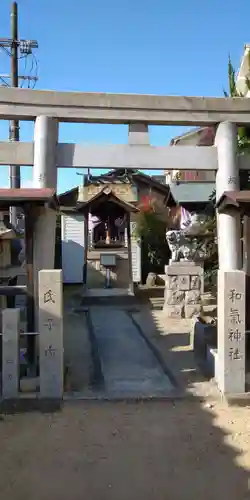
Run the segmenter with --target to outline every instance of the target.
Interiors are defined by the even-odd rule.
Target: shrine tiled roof
[[[210,197],[212,193],[215,188],[215,183],[211,182],[181,182],[179,183],[171,183],[170,186],[171,192],[173,196],[178,203],[201,203],[208,202]]]
[[[247,212],[248,214],[250,211],[250,190],[246,190],[238,191],[234,190],[236,191],[227,191],[222,194],[218,201],[216,205],[219,212],[223,212],[225,209],[232,208],[243,210],[243,212]]]
[[[175,206],[176,204],[175,198],[172,194],[169,185],[160,182],[152,176],[152,177],[137,170],[129,170],[126,174],[126,169],[118,169],[116,170],[112,170],[108,173],[97,176],[91,176],[88,178],[86,180],[85,186],[92,184],[103,184],[103,185],[111,183],[120,183],[129,182],[133,183],[138,186],[141,185],[149,187],[147,188],[159,193],[165,197],[169,206]],[[79,189],[78,186],[63,193],[58,196],[60,206],[75,206],[77,202]]]
[[[104,185],[104,188],[98,193],[86,202],[81,202],[77,204],[76,210],[80,211],[83,208],[92,207],[99,204],[100,203],[105,199],[112,201],[119,205],[127,212],[137,212],[138,210],[135,205],[124,200],[115,195],[112,191],[112,190],[107,189]]]
[[[24,204],[29,202],[38,204],[42,204],[52,202],[56,205],[56,192],[54,189],[46,188],[41,189],[29,188],[22,188],[18,189],[0,189],[0,209],[6,208],[10,206],[20,206]]]

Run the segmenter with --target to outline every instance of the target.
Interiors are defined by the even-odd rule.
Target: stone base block
[[[218,384],[218,352],[217,348],[207,347],[207,359],[210,375],[211,373],[211,377],[213,377]]]
[[[202,303],[201,302],[201,292],[197,290],[190,290],[186,292],[185,296],[185,300],[186,304],[195,305]]]
[[[175,290],[179,289],[178,288],[178,277],[176,276],[172,276],[166,275],[165,281],[165,285],[166,289]]]
[[[178,262],[173,264],[165,266],[165,271],[166,275],[172,276],[176,275],[180,275],[199,276],[203,275],[204,271],[203,266],[200,265],[200,263],[192,262]]]
[[[184,303],[185,296],[185,292],[184,291],[176,290],[177,291],[171,290],[167,290],[166,288],[165,293],[165,302],[166,306],[170,306],[181,305]]]
[[[194,275],[190,276],[190,289],[193,290],[200,290],[202,288],[203,284],[201,278],[201,276],[197,275]]]
[[[179,319],[183,317],[184,315],[184,309],[183,305],[166,305],[163,310],[165,315],[170,318],[177,319]]]
[[[34,377],[36,378],[24,378],[20,380],[20,391],[25,393],[38,392],[39,390],[39,386],[40,380],[39,382],[39,377]]]
[[[200,369],[202,373],[205,377],[213,378],[216,374],[217,366],[216,367],[217,360],[215,357],[217,353],[217,350],[215,346],[217,341],[217,332],[216,327],[211,325],[205,324],[197,320],[194,325],[194,328],[190,342],[193,348],[195,360]]]
[[[182,275],[178,276],[178,289],[181,290],[186,291],[190,289],[190,276],[188,275]]]
[[[188,318],[194,318],[200,315],[201,311],[201,305],[199,304],[189,305],[191,304],[186,304],[185,307],[185,317]]]
[[[175,262],[165,267],[166,276],[165,301],[165,305],[169,312],[169,317],[185,317],[189,319],[198,316],[201,311],[201,294],[203,293],[204,285],[204,272],[203,265],[200,263],[183,261],[185,262]],[[179,307],[177,310],[172,308],[177,306]],[[181,314],[180,312],[180,305],[181,307]]]
[[[148,287],[152,287],[156,285],[156,283],[157,275],[155,273],[149,272],[146,281],[146,286]]]

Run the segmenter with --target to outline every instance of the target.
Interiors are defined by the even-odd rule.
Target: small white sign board
[[[116,255],[114,254],[108,254],[102,253],[104,254],[100,254],[100,264],[105,267],[115,267],[116,265]]]
[[[133,282],[136,283],[140,283],[141,279],[141,241],[136,234],[136,222],[132,222],[130,223],[131,243],[131,252],[132,268],[132,272]]]

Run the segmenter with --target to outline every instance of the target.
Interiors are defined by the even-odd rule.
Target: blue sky
[[[39,66],[39,81],[36,88],[80,91],[185,95],[220,96],[227,80],[227,58],[230,53],[234,64],[237,68],[243,53],[244,44],[250,42],[250,3],[246,2],[239,7],[233,2],[218,0],[203,2],[196,0],[172,2],[165,0],[35,0],[19,0],[19,36],[28,39],[38,39],[39,49],[35,51]],[[110,125],[60,124],[60,142],[127,143],[127,127]],[[151,143],[155,145],[166,145],[172,137],[185,131],[184,127],[150,127]],[[73,169],[59,171],[58,192],[68,189],[79,183],[79,178]],[[10,37],[9,17],[10,0],[1,0],[0,9],[0,37]],[[34,124],[21,122],[21,140],[32,140]],[[9,60],[5,53],[0,53],[0,73],[7,73],[9,69]],[[0,186],[8,187],[8,167],[1,167],[0,176]],[[31,168],[22,168],[22,184],[28,184],[32,178]],[[6,140],[8,136],[8,122],[0,122],[0,140]]]

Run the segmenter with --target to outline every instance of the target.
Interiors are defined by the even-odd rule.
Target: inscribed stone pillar
[[[217,382],[220,390],[225,394],[239,394],[245,392],[245,275],[244,271],[237,270],[233,271],[224,271],[218,270],[218,349]]]
[[[58,123],[55,118],[44,116],[38,116],[35,123],[34,140],[34,154],[33,185],[34,188],[52,188],[56,189],[57,185],[57,154],[58,132]],[[34,286],[36,309],[38,305],[37,294],[37,282],[38,278],[37,274],[40,269],[54,269],[55,247],[56,212],[47,208],[41,208],[39,216],[36,221],[34,231],[34,254],[33,258],[34,266]]]
[[[239,190],[239,170],[237,160],[237,125],[227,122],[219,124],[216,135],[216,142],[218,157],[218,169],[216,179],[216,195],[217,201],[225,191]],[[242,265],[241,246],[241,240],[240,242],[241,232],[240,215],[237,210],[230,208],[223,213],[217,214],[218,253],[219,259],[219,268],[224,270],[237,269],[241,269]]]
[[[41,270],[39,273],[39,341],[40,375],[40,396],[43,398],[53,398],[58,399],[62,398],[63,392],[63,302],[62,279],[62,270]]]
[[[19,346],[20,324],[20,309],[4,309],[2,315],[2,386],[2,392],[3,398],[17,398],[19,391],[19,359],[20,353]]]
[[[250,311],[248,306],[247,306],[250,302],[250,219],[249,215],[245,215],[244,217],[243,228],[243,270],[245,271],[246,275],[246,330],[250,331]]]
[[[250,219],[249,215],[245,215],[243,221],[243,270],[244,270],[246,274],[250,276]]]

